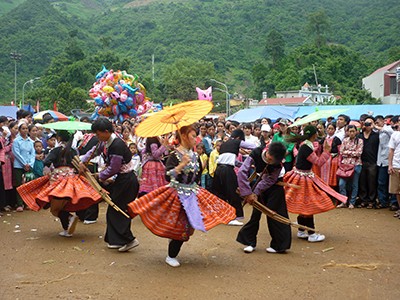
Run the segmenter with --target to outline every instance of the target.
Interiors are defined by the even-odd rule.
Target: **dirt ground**
[[[249,254],[243,253],[242,246],[235,241],[239,227],[221,225],[207,233],[196,232],[189,242],[185,243],[179,256],[181,268],[172,268],[164,263],[168,241],[153,235],[144,226],[139,218],[133,219],[132,228],[141,245],[127,253],[107,249],[104,240],[106,204],[101,204],[99,222],[91,225],[78,224],[76,232],[72,238],[59,237],[60,225],[48,211],[15,213],[9,213],[0,218],[1,253],[0,286],[0,299],[242,299],[400,299],[400,220],[394,218],[389,210],[339,209],[316,216],[316,227],[328,237],[322,243],[311,243],[295,238],[296,230],[292,230],[293,240],[291,250],[286,254],[268,254],[265,250],[271,240],[263,219],[256,252]],[[248,206],[245,211],[248,219],[252,209]]]

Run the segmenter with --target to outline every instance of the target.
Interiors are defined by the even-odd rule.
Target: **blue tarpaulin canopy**
[[[234,114],[228,117],[228,120],[233,120],[239,122],[252,122],[258,119],[269,118],[274,121],[279,118],[293,119],[295,116],[299,108],[292,106],[261,106],[249,109],[245,109],[241,110]]]
[[[299,108],[298,112],[296,117],[305,115],[316,111],[316,108],[320,110],[333,109],[348,109],[343,114],[347,115],[353,120],[358,120],[362,114],[366,114],[374,116],[381,115],[385,116],[386,115],[400,115],[400,105],[396,104],[388,105],[390,104],[384,104],[380,105],[344,105],[322,106],[307,106],[309,107],[304,106]]]
[[[9,117],[16,119],[16,112],[18,111],[18,107],[9,105],[11,106],[0,106],[0,116],[4,116]]]
[[[274,120],[278,118],[294,119],[298,117],[302,117],[318,110],[325,110],[348,109],[342,114],[348,115],[353,120],[358,120],[362,114],[366,114],[375,116],[380,115],[400,115],[400,105],[396,104],[388,105],[383,104],[381,105],[338,105],[316,106],[261,106],[253,108],[241,110],[227,118],[229,120],[234,120],[240,122],[253,122],[264,117]],[[332,116],[337,118],[337,113]]]

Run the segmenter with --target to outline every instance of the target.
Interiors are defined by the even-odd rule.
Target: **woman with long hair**
[[[349,200],[348,206],[351,210],[355,207],[356,201],[358,194],[359,180],[362,168],[362,161],[361,157],[363,152],[364,144],[362,139],[357,136],[358,131],[355,125],[348,125],[346,129],[348,136],[344,138],[340,150],[340,163],[354,165],[354,172],[352,177],[339,179],[339,191],[342,195],[347,196],[347,186],[350,182],[351,186],[351,194]],[[345,202],[338,205],[338,208],[342,208],[346,207],[346,202]]]
[[[192,126],[185,126],[179,129],[179,145],[174,152],[171,153],[166,162],[166,175],[170,183],[155,190],[128,204],[128,211],[132,217],[140,215],[145,226],[155,234],[159,236],[171,239],[169,243],[168,252],[166,259],[166,263],[173,267],[177,267],[181,265],[176,258],[184,242],[189,240],[195,229],[205,232],[219,224],[226,224],[235,217],[235,210],[228,204],[198,185],[201,173],[198,156],[193,150],[196,143],[196,129]]]
[[[3,175],[4,186],[6,198],[5,196],[5,205],[4,209],[7,213],[12,210],[16,203],[16,191],[13,185],[13,170],[14,156],[12,150],[13,141],[16,137],[18,133],[18,123],[14,121],[10,122],[8,127],[2,127],[5,133],[4,144],[4,162],[1,166]]]
[[[55,168],[51,173],[29,182],[16,189],[24,201],[32,210],[37,211],[43,208],[50,208],[51,213],[55,216],[59,218],[63,228],[59,235],[65,237],[71,237],[75,229],[76,224],[78,220],[77,216],[70,213],[85,209],[101,200],[101,196],[93,188],[84,177],[79,176],[73,167],[72,162],[73,157],[79,154],[77,151],[71,148],[72,138],[70,134],[66,131],[60,131],[58,134],[60,141],[59,146],[50,152],[43,162],[45,166],[49,167],[52,163]]]
[[[34,124],[32,124],[28,126],[29,137],[35,142],[36,141],[41,141],[41,140],[38,136],[38,127]]]
[[[28,133],[28,125],[24,122],[21,121],[18,126],[19,135],[15,139],[12,146],[12,150],[14,157],[14,167],[13,172],[14,186],[17,187],[21,186],[24,180],[24,175],[33,170],[32,169],[35,161],[35,155],[34,142],[29,138]],[[16,211],[21,213],[24,209],[24,204],[22,198],[17,194],[17,206]]]
[[[327,127],[327,134],[324,140],[331,146],[330,157],[320,168],[320,176],[323,181],[327,184],[332,187],[337,187],[338,183],[336,172],[337,172],[339,160],[338,155],[339,150],[342,143],[338,137],[334,136],[336,129],[336,125],[333,123],[329,123]]]
[[[288,142],[292,142],[303,141],[300,147],[295,164],[295,168],[284,176],[284,181],[293,184],[300,186],[300,189],[286,186],[285,188],[287,205],[288,211],[299,215],[297,219],[298,224],[314,228],[314,215],[336,208],[330,197],[335,198],[344,203],[347,198],[335,191],[327,185],[317,176],[313,172],[311,167],[315,164],[320,166],[326,162],[330,157],[331,146],[326,142],[324,143],[323,152],[319,157],[315,154],[313,142],[317,139],[317,128],[311,125],[307,125],[303,131],[303,135],[295,135],[286,137]],[[303,239],[308,239],[309,242],[319,242],[324,240],[326,236],[310,231],[307,232],[299,230],[296,237]]]
[[[162,161],[163,155],[167,152],[168,140],[165,138],[153,137],[149,137],[146,141],[146,146],[142,153],[142,172],[139,190],[139,196],[150,192],[168,183],[165,179],[165,167]]]

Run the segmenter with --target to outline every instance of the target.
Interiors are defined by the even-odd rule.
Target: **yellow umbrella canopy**
[[[184,126],[187,126],[193,124],[206,115],[212,110],[213,106],[212,102],[205,100],[192,100],[169,107],[167,107],[160,111],[153,114],[139,124],[135,130],[135,135],[142,137],[150,137],[163,135],[177,130]]]

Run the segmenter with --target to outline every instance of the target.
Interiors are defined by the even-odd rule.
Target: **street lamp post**
[[[16,106],[17,98],[17,61],[20,61],[22,59],[22,55],[19,53],[15,51],[11,53],[10,52],[10,57],[13,61],[14,60],[15,65],[14,80],[14,102]]]
[[[40,79],[40,77],[36,77],[36,78],[31,79],[24,83],[22,91],[22,106],[21,108],[25,107],[24,106],[24,93],[25,85],[28,83],[32,84],[34,81]]]
[[[228,91],[215,87],[214,88],[214,89],[222,92],[226,94],[226,112],[228,118],[229,115],[229,107],[228,103],[229,95]]]
[[[214,88],[220,91],[225,92],[226,96],[226,117],[229,117],[230,113],[230,105],[229,101],[230,96],[228,90],[228,88],[226,84],[221,82],[214,79],[210,79],[210,81],[217,83],[223,86],[224,86],[225,90],[220,89],[218,88]]]

